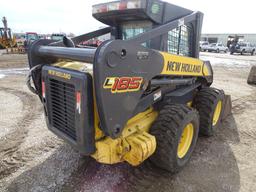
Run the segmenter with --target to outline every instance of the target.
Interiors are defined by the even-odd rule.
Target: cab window
[[[182,25],[182,26],[176,28],[168,32],[168,37],[167,48],[169,53],[176,54],[184,56],[192,56],[192,35],[192,27],[186,25]]]
[[[123,40],[127,40],[136,36],[142,33],[146,32],[151,29],[152,29],[152,22],[148,21],[132,21],[130,22],[125,22],[121,25],[122,39]],[[149,47],[149,45],[150,41],[149,41],[142,44],[144,46]]]

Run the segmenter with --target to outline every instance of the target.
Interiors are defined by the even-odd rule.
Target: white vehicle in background
[[[248,42],[240,42],[235,45],[231,45],[230,50],[230,54],[236,53],[240,53],[242,55],[246,53],[251,53],[249,54],[254,55],[255,51],[255,46]]]
[[[210,45],[208,41],[201,41],[200,44],[200,51],[204,51],[203,52],[207,50],[209,46]]]
[[[218,53],[223,52],[227,53],[228,51],[228,47],[225,46],[221,43],[213,43],[209,45],[207,49],[208,52],[214,52]]]

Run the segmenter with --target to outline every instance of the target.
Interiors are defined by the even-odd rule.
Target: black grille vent
[[[50,103],[49,103],[51,107],[50,118],[52,122],[51,122],[54,127],[65,134],[71,138],[75,141],[76,141],[76,136],[75,119],[76,101],[75,90],[75,86],[71,84],[53,79],[49,78],[50,87],[49,85],[50,91]]]

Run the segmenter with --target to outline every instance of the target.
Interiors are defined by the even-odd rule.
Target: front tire
[[[201,135],[207,136],[211,136],[213,135],[215,130],[219,125],[221,121],[222,111],[223,111],[224,99],[224,92],[217,89],[209,87],[205,87],[207,88],[202,88],[197,94],[194,100],[193,105],[199,112],[200,118],[200,126],[199,131]]]
[[[199,129],[199,116],[197,111],[186,106],[187,105],[175,104],[168,104],[161,110],[157,119],[151,128],[150,133],[156,137],[157,144],[157,148],[155,153],[149,158],[156,166],[171,172],[175,173],[179,171],[186,165],[189,160],[196,145]]]

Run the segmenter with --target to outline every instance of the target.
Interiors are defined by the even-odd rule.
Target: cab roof
[[[93,6],[93,17],[105,24],[112,26],[118,25],[118,23],[126,21],[146,20],[150,20],[156,24],[163,24],[170,21],[181,18],[192,13],[194,11],[178,6],[174,5],[170,3],[158,0],[118,0],[120,1],[115,1],[107,3],[98,4]]]

